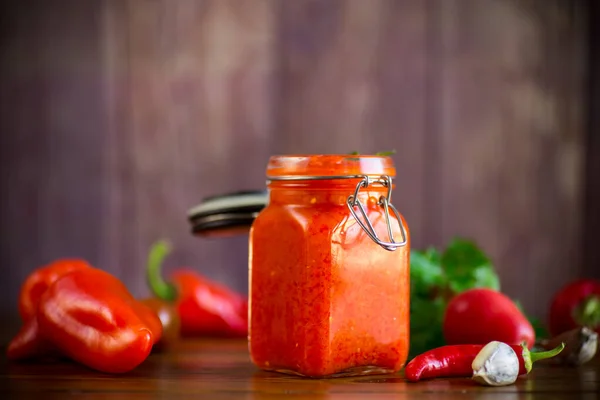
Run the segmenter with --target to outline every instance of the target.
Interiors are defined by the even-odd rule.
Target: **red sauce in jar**
[[[389,252],[370,238],[351,213],[347,205],[348,196],[353,195],[361,179],[336,179],[331,176],[367,175],[377,177],[382,175],[395,176],[393,161],[388,157],[333,155],[309,156],[272,156],[267,169],[267,176],[272,179],[269,184],[269,203],[254,221],[250,233],[250,320],[249,347],[252,360],[259,368],[312,377],[343,376],[395,372],[401,369],[406,361],[409,342],[409,233],[403,218],[406,245]],[[389,192],[386,186],[372,184],[357,193],[379,238],[390,241],[384,211],[378,200]],[[391,230],[397,242],[404,238],[397,219],[390,212]],[[291,176],[325,177],[327,179],[275,180]]]

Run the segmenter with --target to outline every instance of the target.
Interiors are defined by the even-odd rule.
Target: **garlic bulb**
[[[494,386],[502,386],[509,385],[515,382],[519,374],[519,358],[515,351],[508,345],[504,343],[496,341],[492,341],[482,348],[472,363],[473,374],[472,379],[483,385]]]

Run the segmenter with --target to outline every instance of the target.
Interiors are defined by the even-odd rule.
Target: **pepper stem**
[[[539,352],[531,352],[527,347],[526,341],[522,345],[522,354],[525,368],[528,374],[531,371],[533,363],[539,360],[551,358],[559,354],[563,350],[565,346],[564,342],[555,348],[550,350]]]
[[[147,264],[147,281],[153,293],[160,298],[167,301],[174,301],[177,297],[177,288],[171,283],[167,282],[162,278],[161,271],[161,267],[164,260],[171,250],[170,244],[164,240],[153,243],[150,251]]]
[[[593,328],[600,324],[600,296],[595,295],[591,295],[586,298],[575,310],[575,319],[580,325],[585,326],[591,327]]]

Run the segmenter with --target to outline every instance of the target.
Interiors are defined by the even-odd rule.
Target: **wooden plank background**
[[[3,3],[0,78],[1,248],[0,313],[14,314],[19,284],[32,269],[59,256],[81,256],[121,277],[137,296],[147,295],[143,273],[148,246],[157,238],[168,237],[177,245],[166,269],[187,264],[241,291],[247,291],[247,237],[201,240],[190,235],[185,211],[206,196],[234,190],[264,188],[264,166],[270,154],[394,150],[398,173],[395,202],[412,227],[414,247],[441,246],[456,234],[475,238],[493,258],[507,294],[519,298],[531,314],[544,317],[551,293],[566,281],[585,274],[599,276],[599,269],[583,264],[582,249],[585,150],[587,121],[587,10],[583,2],[556,0],[293,0],[188,0],[56,0],[48,2],[28,0]]]
[[[594,72],[589,74],[587,89],[588,135],[585,143],[586,151],[585,202],[584,214],[585,218],[584,229],[584,267],[587,273],[597,276],[600,272],[600,251],[598,251],[598,243],[600,228],[600,24],[600,3],[590,0],[588,8],[588,15],[589,71]]]

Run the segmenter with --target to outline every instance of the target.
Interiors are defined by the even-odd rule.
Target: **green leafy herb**
[[[375,153],[376,156],[389,156],[395,154],[396,152],[395,150],[392,150],[388,151],[384,151]]]
[[[411,265],[410,275],[411,279],[411,293],[420,296],[426,297],[432,295],[432,291],[445,285],[446,281],[446,277],[440,263],[440,255],[438,251],[432,247],[423,252],[412,250],[410,255]]]
[[[410,320],[411,326],[409,357],[411,358],[427,350],[444,345],[444,341],[442,324],[446,303],[441,297],[431,299],[420,296],[411,297],[411,304],[410,308],[411,316]]]
[[[500,286],[499,279],[490,260],[486,256],[473,242],[468,240],[457,238],[451,242],[442,257],[442,264],[447,275],[449,285],[452,292],[459,293],[471,288],[484,287],[490,288],[496,290],[500,290]]]
[[[397,152],[394,150],[389,150],[391,151],[386,151],[376,152],[375,155],[378,156],[389,156],[394,154]],[[350,155],[359,155],[361,154],[357,151],[353,151],[348,154]]]
[[[542,339],[546,338],[550,338],[550,336],[549,332],[547,328],[543,322],[537,318],[528,317],[528,318],[534,329],[535,334],[536,338]]]

